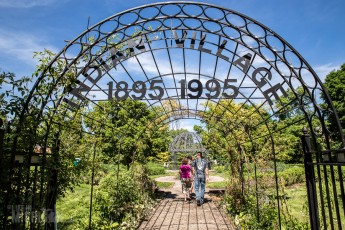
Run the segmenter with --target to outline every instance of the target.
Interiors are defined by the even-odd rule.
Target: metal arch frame
[[[313,128],[312,121],[314,118],[319,119],[322,126],[322,131],[326,139],[327,149],[331,149],[330,137],[324,119],[325,119],[323,111],[332,113],[336,119],[339,131],[340,138],[344,147],[345,140],[337,114],[327,92],[322,83],[308,63],[303,58],[295,49],[283,39],[268,28],[256,21],[242,14],[224,8],[209,4],[189,2],[169,2],[165,3],[157,3],[134,8],[120,13],[110,17],[102,21],[84,32],[71,42],[53,59],[44,72],[39,76],[30,93],[19,118],[23,122],[31,99],[36,96],[35,92],[43,78],[50,74],[48,68],[53,66],[57,60],[62,59],[66,62],[66,67],[62,74],[57,78],[52,79],[52,87],[49,94],[42,102],[41,111],[37,119],[40,120],[44,110],[50,106],[48,102],[53,102],[55,108],[59,107],[67,91],[61,92],[63,97],[59,98],[53,95],[64,74],[71,69],[79,57],[83,57],[87,53],[92,56],[92,48],[96,46],[97,42],[101,42],[109,36],[118,32],[114,30],[109,34],[103,33],[101,30],[104,23],[114,20],[120,21],[126,14],[134,13],[138,16],[136,20],[143,19],[139,22],[137,21],[128,25],[123,24],[121,30],[125,30],[130,27],[141,23],[153,22],[159,20],[178,18],[180,21],[187,18],[191,18],[203,21],[213,22],[219,25],[225,22],[227,26],[239,32],[239,38],[233,38],[227,37],[227,39],[232,40],[238,44],[246,47],[256,55],[261,56],[267,63],[273,69],[280,73],[278,65],[281,62],[289,65],[285,55],[291,53],[297,56],[300,66],[296,68],[292,66],[288,66],[291,76],[287,79],[282,78],[287,85],[292,85],[291,80],[294,75],[300,82],[304,90],[301,95],[292,87],[290,87],[300,105],[310,128],[313,139],[316,145],[316,138],[317,134]],[[239,27],[230,23],[225,16],[219,21],[212,18],[206,13],[207,9],[218,9],[225,14],[232,14],[241,18],[246,25]],[[314,91],[321,90],[325,95],[328,107],[324,110],[320,108],[315,100]],[[86,46],[87,48],[83,48],[76,59],[70,58],[66,56],[70,47],[75,45]],[[152,7],[158,10],[156,17],[148,18],[141,17],[140,14],[143,10]],[[170,5],[180,7],[179,13],[175,15],[168,15],[163,13],[163,7]],[[283,46],[283,50],[277,51],[269,45],[268,38],[270,36],[276,38]],[[302,70],[309,71],[315,82],[315,87],[310,87],[303,79]],[[185,6],[196,6],[203,11],[199,15],[195,16],[186,14]],[[255,37],[248,27],[253,24],[258,26],[265,32],[263,37]],[[267,60],[261,50],[262,46],[273,52],[275,59],[274,61]],[[244,41],[242,36],[248,36],[256,41],[260,45],[256,48],[252,48]],[[88,33],[97,33],[96,43],[90,44],[83,42],[83,39],[88,37]],[[303,100],[309,99],[314,109],[311,113],[303,107]],[[274,142],[271,129],[265,120],[261,121],[265,123],[271,139],[273,154],[274,152]],[[50,126],[53,122],[51,117],[48,123],[45,137],[45,141],[49,139]],[[160,25],[167,28],[152,31],[146,30],[145,35],[159,31],[170,30],[163,23]],[[257,110],[257,107],[251,100],[251,95],[245,101],[252,104]],[[11,151],[15,152],[16,148],[17,139],[16,137]],[[87,65],[92,65],[94,60],[90,59]],[[81,74],[82,70],[76,72],[76,78]],[[222,35],[218,35],[219,39],[218,45],[220,45]],[[182,116],[181,108],[171,112],[180,112]],[[21,126],[18,126],[16,132],[20,133]],[[205,27],[203,29],[192,29],[196,31],[204,31]],[[154,59],[153,49],[149,49]],[[243,79],[249,76],[247,71]],[[208,33],[217,34],[216,32],[206,31]],[[235,50],[233,58],[238,54]],[[123,32],[124,37],[130,38]],[[164,35],[165,42],[168,38]],[[126,43],[126,38],[121,41]],[[183,13],[185,17],[178,14]],[[274,111],[272,117],[277,113]],[[182,22],[178,27],[182,25],[185,26]],[[200,67],[199,69],[199,79],[200,77]],[[97,102],[93,104],[97,107]],[[184,46],[183,50],[188,49]],[[204,26],[203,25],[202,22],[200,28]],[[160,74],[156,77],[162,77]],[[148,102],[150,107],[152,103]],[[262,116],[259,110],[257,112]],[[230,62],[232,66],[233,60]],[[122,65],[122,61],[118,64]],[[188,115],[190,110],[188,107]],[[195,111],[199,111],[196,107]],[[173,68],[172,75],[174,76]],[[100,38],[103,34],[105,36]],[[157,66],[158,74],[159,70]],[[206,106],[204,112],[206,111]]]
[[[129,12],[132,12],[139,9],[144,9],[148,7],[155,6],[160,6],[162,7],[171,4],[175,5],[179,4],[184,5],[179,9],[185,13],[182,8],[186,5],[198,5],[201,9],[204,5],[205,8],[210,7],[222,10],[222,12],[227,11],[231,13],[242,17],[245,21],[249,19],[249,22],[254,23],[258,25],[263,29],[265,29],[266,34],[265,35],[265,40],[267,41],[266,36],[267,38],[267,30],[272,35],[278,38],[282,43],[288,47],[288,50],[293,51],[297,55],[300,60],[300,62],[305,64],[312,73],[316,81],[316,82],[320,83],[320,81],[314,72],[301,56],[285,41],[281,37],[270,30],[263,25],[252,19],[246,16],[241,14],[234,11],[231,11],[227,9],[212,5],[208,4],[204,4],[203,3],[201,7],[198,3],[188,2],[177,2],[173,3],[167,2],[169,3],[158,3],[144,6],[131,9],[115,15],[104,20],[99,23],[86,31],[68,45],[67,45],[65,49],[58,54],[51,64],[53,64],[56,59],[63,53],[81,37],[85,35],[89,32],[92,31],[100,25],[108,21],[117,17],[119,18]],[[43,72],[41,76],[37,81],[34,87],[32,92],[30,94],[27,103],[31,98],[34,90],[37,86],[40,81],[45,74]],[[334,112],[333,106],[330,100],[327,92],[325,92],[326,98],[331,103],[328,103],[331,107]],[[66,62],[68,62],[68,58],[65,57]],[[246,23],[246,29],[248,27],[248,23]],[[340,130],[340,133],[343,137],[341,129]],[[262,42],[262,39],[257,41]],[[323,126],[324,130],[325,128],[324,124]],[[235,29],[240,29],[236,28],[232,27]],[[242,39],[242,34],[240,38]],[[240,41],[236,41],[237,43]],[[336,111],[334,114],[336,115]],[[23,113],[22,115],[21,117],[23,117]],[[345,138],[341,138],[342,140]],[[201,13],[204,14],[205,12]],[[26,105],[27,106],[28,102]],[[339,126],[340,128],[340,123]]]

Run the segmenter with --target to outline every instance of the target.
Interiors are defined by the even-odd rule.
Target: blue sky
[[[66,44],[65,40],[72,40],[85,30],[87,26],[88,17],[90,17],[90,26],[112,15],[133,7],[161,1],[141,0],[51,0],[0,0],[0,67],[2,71],[14,72],[18,76],[31,76],[37,62],[32,57],[34,51],[40,51],[46,48],[56,52],[60,51]],[[325,75],[332,70],[339,68],[341,64],[345,62],[345,0],[331,0],[327,1],[315,0],[291,0],[287,1],[267,0],[205,0],[196,2],[205,2],[225,7],[242,13],[262,23],[280,35],[298,51],[314,69],[322,80]]]

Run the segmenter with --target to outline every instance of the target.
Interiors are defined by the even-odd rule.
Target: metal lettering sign
[[[237,79],[210,79],[203,84],[200,79],[191,79],[187,80],[179,80],[179,89],[180,99],[197,99],[201,98],[208,99],[235,99],[239,93],[239,89],[233,83],[237,83]],[[115,48],[110,48],[109,51],[95,59],[98,64],[86,65],[81,72],[84,77],[94,85],[102,78],[104,71],[107,72],[114,68],[123,60],[131,56],[147,51],[147,39],[143,36],[136,41],[130,38],[126,43],[127,45],[125,50],[118,50]],[[124,100],[128,98],[135,100],[140,100],[144,99],[153,100],[160,100],[165,97],[164,92],[166,91],[162,80],[153,80],[149,81],[138,81],[132,82],[120,81],[114,84],[114,82],[108,82],[108,89],[104,90],[108,92],[108,100],[116,99],[117,100]],[[174,29],[173,34],[173,39],[177,48],[188,48],[211,54],[212,51],[204,47],[207,34],[201,34],[198,46],[196,44],[196,32],[189,33],[183,30],[181,38]],[[259,67],[253,71],[251,78],[258,88],[264,88],[272,78],[271,71],[264,67]],[[273,103],[271,98],[272,94],[274,99],[278,100],[279,98],[277,91],[281,92],[283,96],[287,95],[281,84],[277,83],[269,88],[264,90],[263,95],[271,106]],[[243,73],[247,72],[250,66],[252,55],[248,53],[233,61],[233,64],[237,66]],[[70,94],[82,101],[86,99],[81,92],[88,92],[91,88],[81,81],[77,80],[78,87],[71,89]],[[223,40],[218,47],[215,55],[224,60],[229,62],[229,58],[222,53],[227,44],[227,40]],[[74,108],[78,107],[77,103],[65,98],[64,101]],[[108,60],[104,57],[110,57],[112,67],[104,60]],[[187,40],[190,40],[189,47],[186,42]],[[258,77],[260,75],[267,77]]]
[[[179,81],[180,87],[180,91],[181,99],[185,99],[187,98],[193,99],[202,98],[203,92],[207,91],[204,96],[209,99],[222,97],[226,99],[235,98],[238,93],[238,89],[230,83],[237,82],[237,79],[225,79],[222,87],[218,79],[212,79],[207,81],[204,86],[201,81],[197,79],[193,79],[189,81],[183,80]],[[113,99],[113,94],[115,99],[120,100],[125,100],[130,97],[135,100],[140,100],[145,97],[154,100],[159,100],[163,98],[164,94],[164,89],[162,86],[163,80],[153,80],[149,82],[149,87],[144,81],[138,81],[134,82],[130,88],[128,83],[124,81],[121,81],[117,83],[114,91],[113,86],[113,82],[108,83],[109,87],[108,91],[109,99]],[[233,90],[231,94],[229,94],[225,91],[229,89]],[[156,92],[154,93],[148,93],[150,92]],[[224,92],[221,94],[222,90]]]

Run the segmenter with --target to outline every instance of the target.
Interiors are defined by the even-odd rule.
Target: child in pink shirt
[[[180,175],[182,187],[182,192],[183,192],[185,197],[185,201],[187,201],[187,198],[190,199],[189,192],[190,194],[191,182],[191,172],[192,168],[191,167],[188,163],[188,159],[186,158],[184,158],[180,167]]]

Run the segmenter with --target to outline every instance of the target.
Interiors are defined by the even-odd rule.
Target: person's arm
[[[209,172],[208,167],[206,167],[205,171],[206,177],[207,182],[209,179]]]

